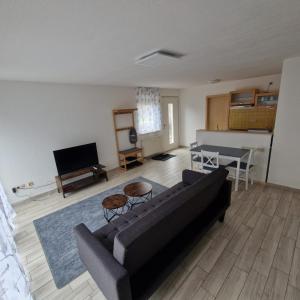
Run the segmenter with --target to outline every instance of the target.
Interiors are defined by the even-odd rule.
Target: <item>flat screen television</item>
[[[60,175],[66,174],[81,169],[94,166],[99,164],[98,155],[97,150],[96,143],[87,144],[58,150],[53,151],[58,173]]]

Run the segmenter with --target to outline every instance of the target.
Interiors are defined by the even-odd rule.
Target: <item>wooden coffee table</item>
[[[114,217],[119,216],[125,212],[125,208],[127,207],[128,198],[126,195],[122,194],[115,194],[105,198],[102,202],[102,206],[104,211],[104,216],[108,223],[109,222],[114,218]]]
[[[129,184],[125,186],[123,190],[125,195],[128,196],[128,201],[130,204],[131,208],[135,206],[136,205],[143,203],[151,199],[152,197],[152,185],[146,182],[135,182]]]

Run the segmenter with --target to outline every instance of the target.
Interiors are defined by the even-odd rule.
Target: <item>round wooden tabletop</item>
[[[128,197],[126,195],[122,194],[116,194],[109,196],[104,199],[102,203],[102,206],[106,209],[115,209],[120,208],[126,205],[127,201],[128,201]]]
[[[135,183],[131,183],[125,186],[123,192],[124,190],[125,195],[129,196],[130,197],[141,197],[151,192],[152,190],[152,185],[146,182],[133,182]]]

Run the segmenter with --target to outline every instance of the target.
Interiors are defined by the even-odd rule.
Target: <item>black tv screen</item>
[[[53,151],[58,173],[60,175],[66,174],[81,169],[93,166],[99,164],[96,143],[92,143],[69,148]]]

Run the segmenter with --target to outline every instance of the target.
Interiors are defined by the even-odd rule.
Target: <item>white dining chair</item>
[[[192,171],[194,167],[194,163],[196,163],[197,166],[199,166],[198,170],[199,169],[200,169],[199,163],[200,165],[201,163],[201,158],[200,151],[198,155],[198,153],[191,153],[191,169]],[[198,146],[198,142],[192,142],[194,143],[190,143],[190,149],[191,151]]]
[[[201,150],[201,171],[204,173],[210,173],[220,167],[219,160],[219,152],[213,152]]]
[[[192,151],[192,149],[197,147],[198,146],[198,142],[194,142],[190,143],[190,148]]]
[[[245,181],[245,188],[246,192],[248,190],[249,178],[250,176],[251,184],[253,184],[254,180],[255,165],[254,160],[254,156],[255,148],[247,148],[249,149],[249,153],[246,159],[246,161],[241,161],[240,164],[240,174],[239,179],[243,181]],[[232,174],[229,176],[235,178],[236,174],[235,169],[236,171],[237,165],[237,163],[238,162],[234,161],[225,166],[230,170],[228,171],[233,170]]]

